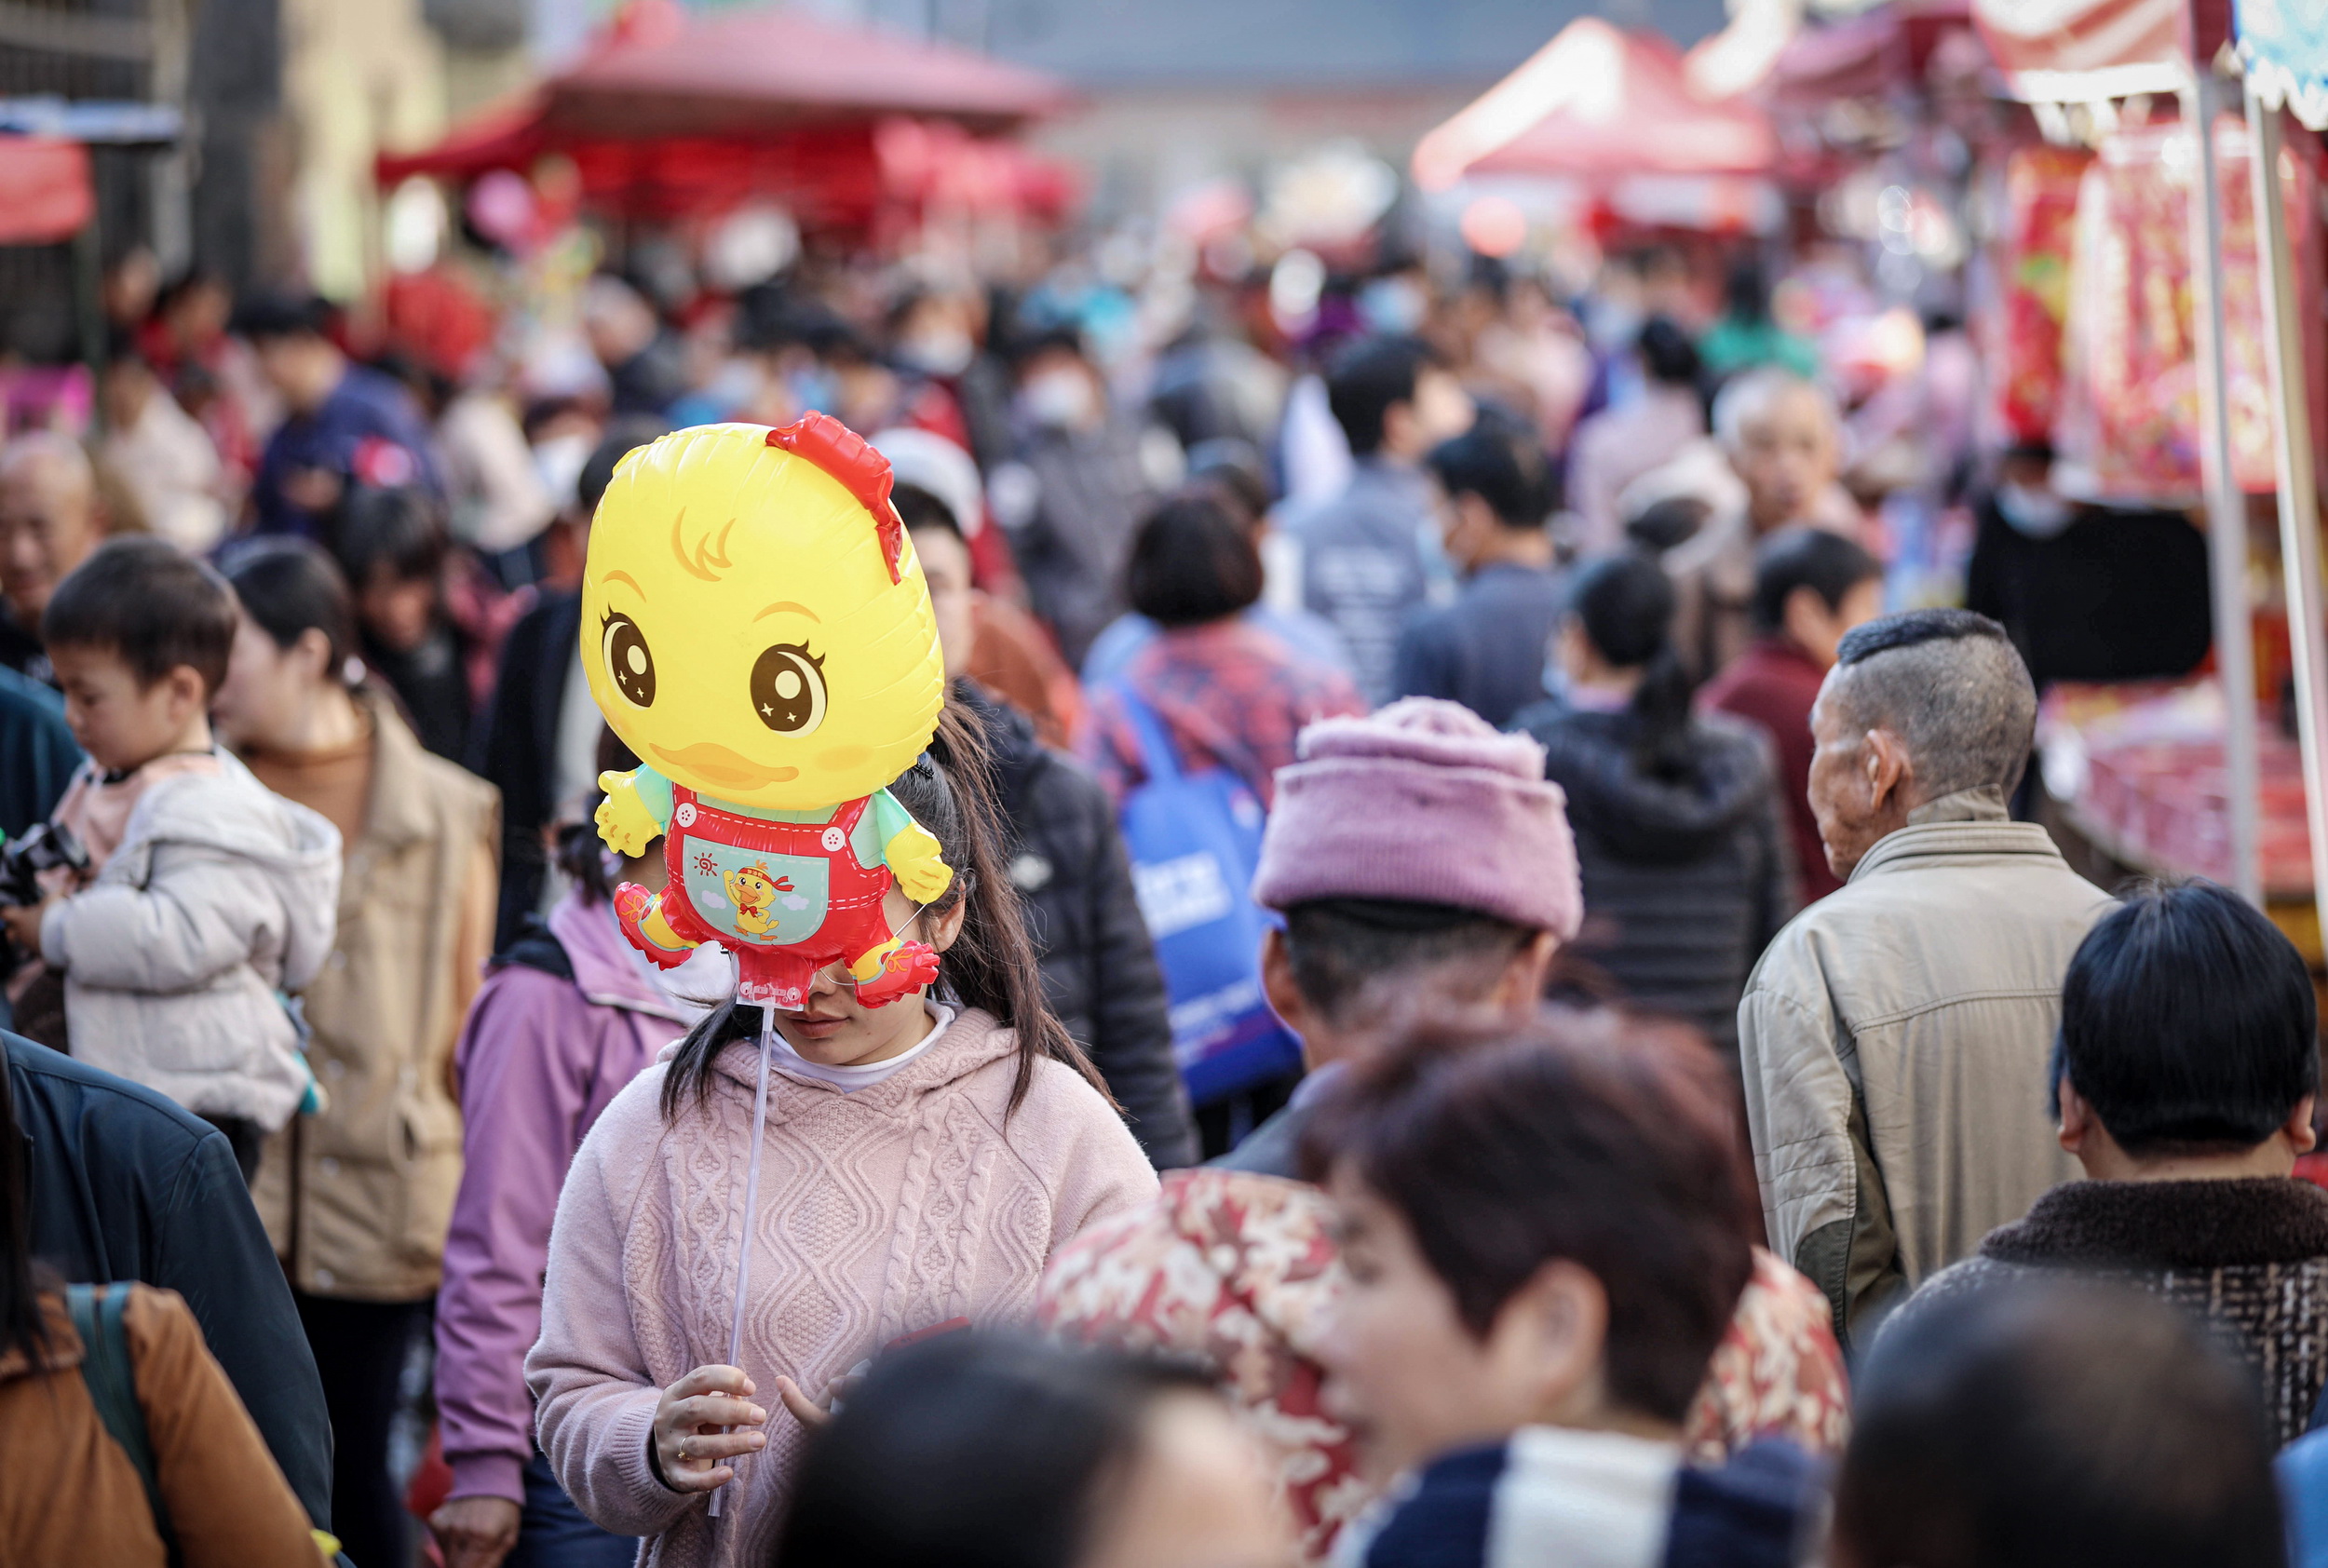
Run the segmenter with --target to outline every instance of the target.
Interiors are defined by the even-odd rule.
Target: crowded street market
[[[2319,1094],[2328,930],[2328,4],[2321,0],[0,0],[0,1562],[14,1568],[2328,1568],[2328,1115]]]

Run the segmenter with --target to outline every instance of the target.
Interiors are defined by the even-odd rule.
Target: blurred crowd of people
[[[582,1564],[647,1561],[1232,1568],[1298,1562],[1917,1565],[2328,1562],[2328,1197],[2294,1173],[2314,1142],[2318,1017],[2305,963],[2264,917],[2208,884],[2104,892],[2018,810],[2042,683],[2178,657],[2130,625],[2192,627],[2184,537],[2053,496],[2041,453],[1976,453],[1961,331],[1929,321],[1921,372],[1869,382],[1776,315],[1762,267],[1645,246],[1576,292],[1489,258],[1381,257],[1288,318],[1256,284],[1205,286],[1161,329],[1078,260],[1022,290],[817,264],[730,296],[591,277],[562,355],[488,341],[451,356],[426,323],[116,268],[93,425],[34,419],[0,443],[0,897],[9,939],[0,1201],[0,1530],[11,1561]],[[662,855],[616,856],[592,828],[602,771],[634,765],[590,699],[580,584],[593,515],[626,456],[682,427],[836,416],[885,456],[934,609],[952,702],[927,760],[890,787],[964,874],[927,910],[941,978],[918,1004],[876,1011],[825,982],[783,1035],[765,1143],[750,1151],[751,1009],[715,945],[664,971],[624,940],[616,887],[662,885]],[[1225,1092],[1189,1093],[1204,1007],[1163,942],[1232,905],[1249,921],[1234,980],[1287,1054]],[[1137,805],[1198,777],[1256,848],[1219,909],[1157,858]],[[765,1189],[738,1366],[728,1364],[729,1208],[748,1152]],[[1932,568],[1969,558],[1969,609],[1932,606]],[[2094,529],[2124,526],[2148,554],[2090,570]],[[2050,584],[2085,594],[2066,632]]]

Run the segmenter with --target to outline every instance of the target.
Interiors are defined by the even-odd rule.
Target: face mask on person
[[[751,358],[738,357],[726,359],[710,379],[704,389],[707,397],[724,410],[731,412],[750,408],[759,400],[765,387],[765,371]]]
[[[802,410],[831,412],[839,402],[837,380],[820,364],[812,364],[786,372],[787,387],[795,407]]]
[[[1018,394],[1018,402],[1026,418],[1039,426],[1062,429],[1079,429],[1092,423],[1097,412],[1097,396],[1089,376],[1071,368],[1044,372],[1026,382]]]
[[[1405,277],[1386,277],[1374,280],[1363,287],[1357,301],[1360,314],[1371,329],[1383,333],[1410,334],[1421,329],[1428,312],[1428,300],[1420,285]]]
[[[550,437],[534,445],[533,455],[536,473],[551,496],[573,497],[581,471],[596,444],[596,437],[579,432]]]
[[[957,327],[940,327],[917,331],[898,344],[898,356],[908,367],[925,374],[946,377],[958,374],[968,366],[975,354],[975,345],[968,332]]]
[[[2001,518],[2018,533],[2035,539],[2050,539],[2063,534],[2077,516],[2074,505],[2049,490],[2036,489],[2010,481],[1999,486],[1994,498]]]

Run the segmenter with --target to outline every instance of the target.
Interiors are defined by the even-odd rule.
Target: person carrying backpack
[[[337,1543],[316,1532],[177,1292],[133,1284],[68,1286],[31,1257],[26,1163],[0,1156],[0,1561],[23,1564],[86,1563],[114,1568],[309,1568],[337,1550]],[[23,1144],[7,1075],[0,1072],[0,1150],[16,1151]]]
[[[1170,990],[1176,1048],[1211,1154],[1219,1153],[1234,1127],[1201,1114],[1207,1104],[1298,1074],[1298,1048],[1271,1016],[1259,988],[1258,939],[1266,919],[1248,895],[1276,770],[1296,761],[1295,737],[1315,719],[1363,713],[1363,703],[1347,673],[1296,651],[1241,615],[1261,597],[1264,569],[1252,536],[1211,491],[1191,489],[1166,501],[1141,524],[1127,570],[1130,603],[1164,630],[1093,696],[1089,759],[1118,804],[1140,899]]]

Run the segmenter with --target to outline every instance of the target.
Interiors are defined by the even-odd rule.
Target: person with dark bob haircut
[[[2319,1044],[2315,994],[2302,955],[2263,913],[2212,882],[2142,887],[2091,929],[2067,969],[2053,1076],[2059,1140],[2090,1179],[2052,1187],[2018,1221],[1989,1233],[1975,1256],[1935,1276],[1902,1311],[1910,1316],[1965,1291],[2029,1275],[2106,1273],[2160,1294],[2204,1320],[2254,1375],[2279,1443],[2303,1433],[2328,1380],[2328,1193],[2293,1177],[2296,1157],[2313,1148]]]
[[[1189,1367],[1105,1352],[1076,1352],[1012,1336],[956,1331],[886,1354],[810,1444],[771,1562],[785,1568],[1077,1568],[1090,1564],[1173,1562],[1259,1565],[1292,1561],[1291,1547],[1252,1442],[1200,1373]]]
[[[1127,595],[1133,609],[1168,629],[1199,625],[1237,615],[1259,600],[1263,587],[1262,564],[1253,538],[1215,493],[1194,489],[1168,498],[1144,520],[1133,539],[1127,568]]]
[[[1420,1034],[1342,1079],[1309,1130],[1305,1156],[1333,1195],[1347,1279],[1326,1356],[1381,1467],[1417,1472],[1413,1488],[1363,1542],[1344,1542],[1337,1558],[1372,1568],[1489,1561],[1513,1561],[1658,1564],[1669,1538],[1700,1551],[1718,1538],[1732,1554],[1678,1560],[1743,1561],[1753,1545],[1785,1547],[1810,1494],[1808,1459],[1785,1443],[1757,1444],[1723,1470],[1686,1472],[1682,1423],[1753,1270],[1753,1194],[1725,1065],[1685,1026],[1606,1010],[1552,1013],[1514,1034],[1469,1047]],[[1758,1518],[1736,1511],[1733,1486],[1763,1493]]]
[[[2279,1568],[2287,1561],[2267,1432],[2247,1380],[2186,1317],[2124,1289],[2060,1281],[1973,1291],[1897,1323],[1880,1338],[1859,1380],[1852,1438],[1837,1480],[1831,1564],[1843,1568]]]
[[[1221,765],[1233,771],[1266,804],[1275,771],[1293,760],[1296,733],[1313,719],[1363,710],[1359,695],[1343,670],[1298,650],[1243,613],[1260,598],[1264,573],[1254,539],[1211,487],[1192,487],[1165,501],[1144,520],[1133,540],[1126,576],[1131,607],[1161,627],[1161,634],[1133,656],[1116,677],[1094,689],[1086,755],[1118,801],[1148,776],[1134,710],[1144,708],[1156,718],[1184,770]]]

